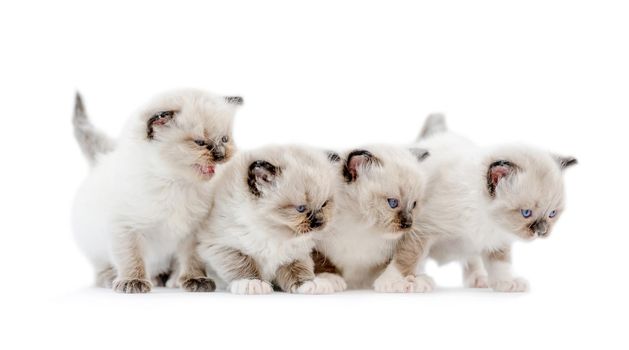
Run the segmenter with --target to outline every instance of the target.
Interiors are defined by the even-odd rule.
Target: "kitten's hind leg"
[[[142,253],[142,240],[139,234],[131,232],[115,235],[114,248],[114,264],[118,273],[117,277],[113,282],[113,290],[122,293],[145,293],[150,292],[152,285],[148,278]]]
[[[112,288],[114,279],[116,278],[116,271],[112,266],[108,266],[104,268],[97,271],[95,281],[95,286],[103,288]]]
[[[463,263],[463,275],[464,285],[469,288],[488,288],[488,282],[487,273],[483,265],[481,256],[476,256],[469,259]]]
[[[177,280],[178,285],[183,289],[189,292],[213,292],[216,288],[215,282],[206,275],[205,264],[198,255],[196,249],[198,244],[196,239],[193,235],[184,240],[180,245],[177,260],[178,267],[177,268],[179,274]]]
[[[215,245],[210,245],[204,248],[202,244],[197,251],[201,257],[211,265],[220,278],[228,283],[228,289],[231,293],[238,294],[268,294],[273,292],[273,287],[268,281],[262,280],[257,264],[253,258],[236,249],[230,247]]]
[[[328,280],[332,285],[334,292],[339,292],[343,291],[347,289],[347,284],[340,272],[335,265],[320,252],[314,249],[311,254],[314,264],[314,270],[316,277],[321,279]]]

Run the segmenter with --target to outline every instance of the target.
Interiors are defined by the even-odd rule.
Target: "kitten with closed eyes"
[[[326,280],[315,277],[313,262],[310,255],[316,238],[333,219],[337,179],[331,165],[323,152],[297,146],[270,146],[240,153],[222,169],[218,172],[212,184],[211,210],[196,235],[198,242],[196,258],[208,265],[228,287],[229,292],[240,294],[262,294],[271,293],[274,285],[288,293],[318,294],[335,292],[333,286]],[[183,272],[183,283],[205,278],[203,265],[188,264],[189,269]]]
[[[402,291],[431,288],[432,280],[426,275],[415,275],[409,268],[409,263],[404,254],[399,254],[399,259],[393,260],[394,253],[406,245],[413,245],[423,239],[415,228],[424,204],[424,194],[425,188],[421,163],[429,156],[425,150],[417,148],[409,149],[392,146],[377,145],[351,151],[341,156],[334,155],[329,158],[338,161],[337,175],[343,182],[339,189],[337,197],[337,216],[335,222],[329,226],[327,234],[317,242],[316,249],[313,253],[318,276],[330,280],[338,290],[349,288],[373,288],[378,292]]]
[[[516,240],[532,241],[537,238],[546,238],[565,209],[565,200],[563,176],[565,169],[578,163],[575,158],[558,156],[546,151],[523,145],[505,145],[488,148],[479,147],[467,140],[447,130],[444,117],[440,115],[433,115],[428,118],[415,146],[426,148],[432,155],[425,163],[428,179],[426,199],[418,229],[431,239],[422,246],[415,246],[419,273],[426,258],[430,257],[441,263],[460,261],[464,267],[464,281],[467,286],[479,288],[490,287],[499,292],[521,292],[528,290],[528,281],[514,276],[511,270],[511,245]]]
[[[73,227],[77,243],[95,267],[98,286],[111,287],[119,293],[144,293],[150,291],[154,283],[165,283],[162,277],[171,271],[174,259],[187,247],[186,242],[206,214],[211,180],[218,165],[231,158],[235,148],[231,138],[233,116],[243,98],[219,96],[196,90],[172,91],[158,96],[130,119],[120,138],[115,142],[94,128],[87,118],[81,99],[78,94],[74,119],[75,134],[81,148],[91,164],[90,173],[78,191],[73,208]],[[216,286],[212,280],[206,279],[189,288],[210,291]]]

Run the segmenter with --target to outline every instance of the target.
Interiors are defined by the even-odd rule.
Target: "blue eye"
[[[392,198],[388,198],[387,200],[389,205],[392,209],[397,208],[399,204],[399,201],[396,199]]]
[[[556,216],[557,212],[558,211],[554,210],[550,212],[549,217],[550,218],[554,218]]]
[[[521,213],[524,218],[528,218],[532,216],[532,210],[528,209],[523,209],[522,208]]]
[[[306,211],[306,206],[304,205],[298,205],[300,206],[296,206],[295,209],[300,213],[302,213]]]

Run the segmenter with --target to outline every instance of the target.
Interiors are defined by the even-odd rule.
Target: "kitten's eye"
[[[206,144],[204,140],[194,140],[194,143],[198,145],[199,146],[205,146]]]
[[[306,206],[304,205],[299,205],[294,208],[300,213],[302,213],[306,211]]]
[[[416,208],[417,203],[415,200],[412,205],[413,210],[415,208]]]
[[[321,208],[322,206],[322,208],[327,206],[328,202],[329,201],[326,201],[322,204]]]
[[[532,216],[532,210],[528,209],[521,209],[521,213],[524,218],[528,218]]]
[[[229,141],[229,137],[227,136],[223,136],[221,139],[221,140],[223,143],[227,143]]]
[[[549,218],[554,218],[556,216],[557,212],[558,211],[554,210],[549,213]]]
[[[389,205],[392,209],[397,208],[399,204],[399,201],[397,199],[393,198],[388,198],[387,201]]]

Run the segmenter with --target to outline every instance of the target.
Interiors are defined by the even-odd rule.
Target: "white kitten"
[[[311,252],[314,245],[314,236],[327,225],[333,216],[335,187],[338,181],[334,170],[323,152],[295,146],[271,146],[251,151],[242,152],[218,172],[213,182],[212,207],[209,215],[196,236],[199,242],[198,253],[202,260],[208,263],[223,281],[227,282],[232,293],[245,294],[258,294],[271,293],[273,283],[286,292],[316,294],[333,292],[334,288],[330,282],[315,277]],[[193,270],[182,273],[188,281],[204,277],[203,270]]]
[[[559,156],[527,146],[511,145],[489,148],[482,148],[461,137],[447,131],[443,115],[431,115],[427,121],[416,145],[429,151],[432,155],[425,163],[428,179],[426,202],[417,228],[432,239],[417,251],[421,257],[428,255],[441,263],[460,260],[465,266],[464,279],[468,286],[482,288],[489,286],[497,291],[512,292],[525,291],[528,287],[526,280],[512,276],[510,254],[512,242],[516,240],[532,240],[538,237],[546,238],[564,209],[563,170],[577,163],[576,158]]]
[[[170,272],[172,259],[186,237],[195,229],[207,212],[210,180],[217,164],[230,159],[234,147],[231,139],[232,121],[236,106],[242,103],[242,98],[217,96],[194,90],[185,90],[164,94],[150,103],[139,113],[131,118],[119,140],[115,143],[94,129],[86,118],[81,101],[78,95],[75,117],[75,134],[81,147],[93,166],[89,175],[78,191],[73,208],[73,227],[78,244],[93,264],[97,273],[97,285],[112,286],[115,291],[127,293],[149,292],[158,275]],[[210,279],[201,288],[214,290],[214,284]]]
[[[431,288],[432,282],[428,277],[413,275],[416,259],[410,262],[404,247],[409,246],[412,250],[422,239],[413,228],[417,221],[424,199],[423,173],[419,163],[429,155],[422,149],[407,149],[399,147],[378,145],[352,151],[341,157],[330,157],[340,162],[339,178],[343,174],[344,182],[339,188],[337,203],[338,213],[335,221],[328,229],[329,233],[318,240],[313,256],[316,264],[316,271],[320,277],[329,279],[340,289],[345,289],[345,282],[352,288],[374,287],[379,292],[399,292],[421,290]],[[397,250],[399,259],[392,261],[393,255]]]

